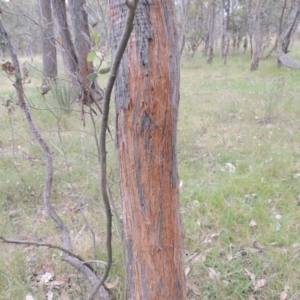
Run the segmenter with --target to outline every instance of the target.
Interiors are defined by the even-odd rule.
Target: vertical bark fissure
[[[139,156],[138,141],[138,137],[137,139],[138,133],[138,116],[139,102],[139,97],[138,95],[137,104],[134,109],[133,120],[132,124],[134,139],[133,137],[134,145],[134,156],[135,168],[137,187],[138,191],[140,210],[141,208],[142,213],[145,213],[146,207],[146,205],[144,197],[144,189],[141,180],[141,172],[142,172],[141,168],[141,164]]]
[[[176,137],[179,94],[179,53],[177,37],[174,19],[174,2],[170,0],[162,1],[154,0],[152,1],[142,1],[138,4],[134,28],[125,57],[121,62],[123,66],[118,74],[116,90],[117,138],[123,208],[124,236],[127,252],[127,266],[126,270],[127,286],[127,299],[141,299],[145,300],[160,299],[186,299],[185,282],[182,260],[182,247],[179,208],[178,177],[176,151]],[[121,0],[112,0],[110,15],[114,36],[118,36],[119,28],[124,16]],[[145,203],[146,210],[142,209]],[[141,190],[143,198],[141,203]]]

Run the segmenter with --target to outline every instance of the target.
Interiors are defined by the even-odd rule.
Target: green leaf
[[[99,32],[96,30],[95,29],[92,33],[92,35],[96,44],[99,42]]]
[[[97,74],[95,73],[91,73],[86,77],[91,80],[95,80],[97,78]]]
[[[110,72],[111,68],[109,67],[101,69],[100,69],[99,73],[101,74],[105,74]]]
[[[88,62],[92,62],[95,58],[96,57],[96,53],[93,51],[92,51],[88,53],[87,60]]]

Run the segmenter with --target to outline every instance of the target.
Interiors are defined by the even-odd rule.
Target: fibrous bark
[[[175,22],[174,1],[170,0],[141,0],[137,8],[134,28],[129,43],[121,64],[116,82],[115,99],[116,103],[117,143],[121,184],[121,194],[123,206],[124,236],[127,260],[126,265],[127,299],[132,300],[140,299],[147,300],[159,299],[166,300],[177,300],[186,299],[185,280],[182,256],[181,226],[180,222],[178,181],[176,149],[177,119],[179,99],[179,63],[178,38],[176,33]],[[109,15],[112,27],[112,47],[114,52],[122,32],[126,10],[123,0],[109,0]]]

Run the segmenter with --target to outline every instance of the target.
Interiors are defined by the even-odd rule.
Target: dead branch
[[[283,65],[290,68],[295,69],[300,69],[300,61],[294,59],[290,57],[281,50],[278,49],[277,56],[279,62]]]
[[[54,245],[47,243],[36,242],[32,241],[24,240],[25,241],[17,240],[9,240],[5,238],[2,236],[0,236],[0,241],[3,243],[9,244],[24,245],[30,246],[43,247],[60,250],[61,251],[68,255],[76,258],[82,262],[82,264],[86,265],[92,272],[96,273],[92,266],[87,263],[82,257],[60,246]]]
[[[17,93],[18,99],[18,104],[23,112],[24,114],[30,129],[43,151],[46,159],[46,172],[44,188],[43,195],[44,204],[49,214],[54,221],[60,229],[62,233],[63,237],[64,246],[67,250],[72,251],[72,246],[70,236],[67,228],[51,204],[50,199],[51,190],[52,186],[53,174],[53,159],[52,154],[46,142],[41,135],[38,129],[32,120],[31,115],[26,105],[25,101],[19,62],[17,57],[15,53],[9,37],[3,26],[3,25],[0,19],[0,32],[3,37],[7,47],[9,50],[13,65],[15,69],[15,76],[16,80],[14,84]]]
[[[135,15],[136,8],[138,4],[139,0],[125,0],[128,9],[126,21],[124,30],[119,44],[114,57],[108,82],[105,90],[103,112],[100,133],[99,142],[100,154],[101,190],[106,212],[107,223],[106,234],[107,260],[107,264],[104,272],[99,282],[92,291],[87,299],[92,300],[96,294],[98,289],[102,286],[107,277],[109,273],[112,262],[112,248],[111,244],[112,234],[112,214],[109,200],[107,182],[106,148],[106,133],[108,122],[110,104],[110,100],[112,91],[116,78],[120,63],[124,53],[133,28],[133,23]]]
[[[44,204],[48,213],[60,229],[62,233],[64,248],[72,253],[72,244],[68,229],[53,207],[50,200],[53,176],[53,157],[48,145],[41,135],[38,129],[32,119],[30,112],[27,107],[25,100],[19,61],[8,35],[0,18],[0,32],[10,53],[13,65],[15,69],[15,81],[14,86],[16,90],[18,98],[18,104],[23,112],[27,121],[29,127],[33,135],[40,145],[44,153],[46,160],[46,171],[43,195]],[[95,296],[98,291],[98,295],[103,299],[110,299],[110,298],[107,292],[102,286],[101,280],[98,288],[98,278],[82,261],[75,257],[67,256],[63,259],[84,274],[91,283],[94,288],[97,287],[95,294]],[[102,289],[99,289],[100,285]]]

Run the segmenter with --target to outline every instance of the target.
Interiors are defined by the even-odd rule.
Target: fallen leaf
[[[117,276],[116,280],[115,280],[112,282],[107,283],[106,286],[107,288],[111,290],[112,289],[116,288],[117,284],[118,286],[119,279]]]
[[[66,291],[64,289],[61,293],[60,298],[61,296],[61,300],[70,300],[70,299]]]
[[[201,253],[198,255],[193,259],[191,260],[194,262],[198,262],[198,261],[203,263],[204,261],[205,263],[206,258],[206,254],[205,253]]]
[[[54,280],[56,281],[52,281],[51,284],[53,286],[59,286],[65,284],[65,282],[64,281],[60,281]]]
[[[215,271],[215,270],[211,268],[207,268],[209,269],[209,278],[212,280],[220,280],[220,273]]]
[[[256,281],[255,280],[255,275],[248,270],[249,269],[244,269],[247,274],[250,278],[252,282],[253,286],[254,286]]]
[[[190,284],[187,284],[187,288],[191,290],[195,295],[200,296],[200,291],[198,287],[194,285]]]
[[[184,181],[180,180],[179,187],[180,190],[183,186],[183,182]]]
[[[225,280],[222,280],[222,281],[226,287],[227,286],[229,285],[229,281]]]
[[[261,250],[256,248],[246,247],[248,248],[242,248],[241,250],[241,254],[243,255],[247,255],[247,253],[257,253],[261,252]]]
[[[208,235],[206,237],[202,243],[209,243],[213,242],[214,239],[219,236],[221,231],[217,231],[219,232],[215,232]]]
[[[276,224],[276,231],[279,231],[281,227],[281,225],[278,221]]]
[[[54,276],[53,273],[47,272],[41,276],[40,281],[41,284],[45,284],[49,282]]]
[[[286,254],[290,251],[286,248],[275,248],[275,250],[277,253],[281,253]]]
[[[286,284],[283,291],[281,292],[280,296],[280,300],[286,300],[288,296],[288,291],[290,288],[288,284]]]
[[[53,293],[50,289],[47,293],[47,300],[53,300],[54,293],[53,295]]]
[[[236,167],[231,163],[227,163],[226,162],[225,167],[229,173],[234,173],[236,171]]]
[[[227,253],[226,256],[227,260],[230,261],[233,259],[233,255],[231,253]]]
[[[265,279],[261,279],[257,281],[254,285],[254,291],[259,291],[257,290],[261,289],[264,285],[265,287],[266,281]]]
[[[256,198],[257,198],[257,194],[256,193],[253,193],[249,194],[245,194],[244,196],[246,201],[247,200],[252,200]]]
[[[9,216],[10,218],[14,218],[18,216],[19,214],[20,213],[16,210],[13,210],[9,212]]]
[[[190,275],[191,269],[192,268],[188,267],[186,268],[184,274],[185,272],[185,277],[188,277],[189,273]]]
[[[279,213],[275,213],[274,216],[276,220],[280,220],[282,217]]]
[[[189,274],[191,270],[191,269],[192,268],[188,267],[185,269],[185,275],[187,278]]]
[[[266,247],[260,244],[256,241],[253,242],[253,247],[256,249],[261,251],[265,249]]]

